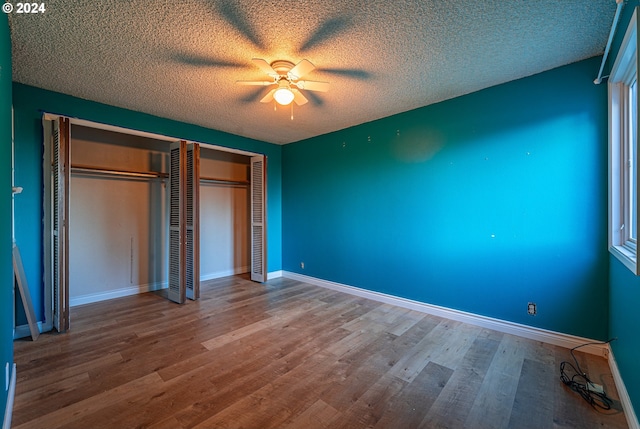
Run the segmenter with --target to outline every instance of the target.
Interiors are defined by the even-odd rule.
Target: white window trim
[[[621,139],[627,139],[629,130],[628,115],[625,102],[628,97],[628,88],[632,81],[633,77],[637,75],[638,65],[637,47],[638,43],[638,13],[636,8],[627,29],[622,43],[615,61],[608,81],[609,97],[609,216],[609,251],[636,275],[640,275],[640,267],[638,260],[635,243],[625,242],[624,226],[625,222],[624,203],[623,197],[625,193],[622,167],[623,157]],[[638,187],[636,182],[636,192]]]

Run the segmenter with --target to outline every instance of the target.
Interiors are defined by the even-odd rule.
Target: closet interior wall
[[[139,178],[113,175],[107,176],[73,168],[79,165],[114,170],[168,173],[168,142],[80,126],[71,125],[71,164],[69,250],[70,258],[69,288],[70,306],[164,288],[167,284],[168,242],[168,199],[166,181],[159,178]]]
[[[249,211],[250,202],[249,179],[250,157],[242,155],[214,150],[201,146],[200,155],[201,182],[200,189],[200,250],[201,256],[200,265],[201,281],[237,274],[250,272],[250,234]],[[206,178],[217,178],[225,181],[211,181]]]
[[[69,238],[70,264],[69,285],[71,306],[160,289],[167,287],[168,265],[169,202],[168,198],[169,142],[76,125],[72,125],[71,145],[70,223]],[[201,177],[221,179],[220,181],[202,180],[200,187],[200,267],[201,280],[205,280],[249,271],[250,260],[248,171],[250,157],[201,147]],[[128,177],[124,175],[108,175],[77,168],[77,165],[116,171],[157,172],[163,177]]]

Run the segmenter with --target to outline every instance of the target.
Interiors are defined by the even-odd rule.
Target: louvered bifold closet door
[[[253,156],[251,159],[251,220],[251,278],[253,281],[264,282],[267,280],[266,235],[266,158],[263,156]]]
[[[52,145],[52,213],[52,278],[53,288],[52,316],[54,328],[59,332],[64,332],[69,329],[69,263],[68,240],[69,234],[68,229],[69,199],[70,165],[70,124],[69,119],[62,117],[53,122]]]
[[[198,144],[188,144],[186,150],[186,237],[186,297],[193,300],[199,299],[200,291],[200,271],[199,238],[200,234],[199,229],[199,187],[200,173],[199,165],[200,153]]]
[[[186,141],[182,141],[170,144],[170,203],[169,236],[169,264],[168,299],[178,303],[184,303],[186,295],[186,254],[185,250],[186,222],[185,186],[186,180]]]

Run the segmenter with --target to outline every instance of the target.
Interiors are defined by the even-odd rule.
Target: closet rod
[[[128,170],[115,170],[106,168],[84,165],[72,164],[71,168],[72,172],[81,173],[95,173],[108,175],[143,178],[160,178],[164,179],[169,177],[168,173],[158,172],[144,172]],[[225,183],[235,185],[240,185],[247,186],[250,182],[247,180],[235,180],[210,177],[201,177],[199,181],[210,183]]]
[[[212,183],[224,183],[228,184],[237,185],[248,186],[250,182],[247,180],[237,180],[225,179],[209,177],[205,177],[201,176],[200,179],[201,182]]]
[[[82,165],[76,165],[72,164],[71,169],[72,172],[85,173],[96,173],[108,175],[113,175],[130,177],[149,178],[167,178],[169,174],[160,172],[142,172],[127,170],[116,170],[105,168],[92,166]]]

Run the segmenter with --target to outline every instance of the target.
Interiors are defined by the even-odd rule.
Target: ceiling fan
[[[265,86],[277,85],[269,93],[259,101],[263,103],[268,103],[275,99],[277,103],[284,106],[289,105],[293,100],[299,106],[308,102],[308,100],[300,91],[300,89],[314,91],[326,92],[329,88],[329,82],[313,81],[304,81],[299,79],[316,68],[310,61],[304,59],[294,66],[292,62],[284,60],[277,60],[269,64],[266,60],[257,58],[252,58],[253,63],[266,73],[271,79],[267,80],[253,81],[248,81],[240,80],[235,83],[242,85]]]

